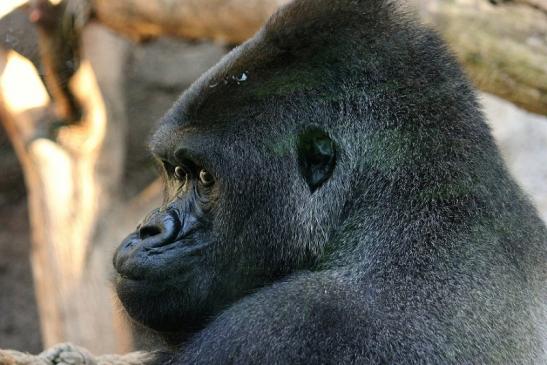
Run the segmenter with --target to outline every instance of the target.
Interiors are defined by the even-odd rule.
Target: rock
[[[547,223],[547,117],[530,113],[516,107],[512,104],[490,94],[481,94],[481,98],[488,121],[498,145],[510,171],[538,209],[543,220]]]

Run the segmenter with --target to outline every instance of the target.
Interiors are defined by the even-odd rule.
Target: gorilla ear
[[[300,134],[298,142],[298,154],[300,171],[307,183],[312,193],[316,190],[326,181],[331,177],[336,163],[336,148],[334,143],[326,133],[319,129],[314,128],[307,130]]]

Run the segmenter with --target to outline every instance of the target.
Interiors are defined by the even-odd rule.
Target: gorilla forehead
[[[304,126],[312,124],[330,132],[351,133],[361,135],[371,130],[407,126],[419,130],[422,124],[446,125],[466,120],[460,105],[472,103],[467,83],[437,36],[432,32],[416,26],[399,6],[390,1],[371,0],[309,1],[297,0],[286,6],[273,16],[257,35],[225,56],[218,64],[200,78],[186,91],[165,116],[152,142],[159,139],[161,148],[169,148],[168,140],[173,140],[188,131],[227,131],[221,135],[239,134],[248,131],[254,140],[263,136],[287,135]],[[444,109],[435,108],[442,101]],[[434,129],[426,133],[438,133]]]
[[[252,118],[254,123],[258,121],[253,110],[260,110],[263,115],[276,110],[278,105],[300,107],[333,100],[343,100],[349,91],[358,92],[364,69],[372,70],[375,59],[375,49],[384,43],[377,40],[379,36],[386,37],[387,31],[382,24],[390,23],[386,18],[394,17],[391,3],[377,0],[359,1],[339,1],[333,2],[317,0],[313,1],[295,1],[286,6],[269,20],[265,27],[253,38],[228,54],[214,67],[193,84],[182,96],[166,116],[164,122],[173,126],[183,127],[189,125],[228,123]],[[355,32],[362,35],[355,44]],[[385,22],[379,22],[377,18],[385,18]],[[394,32],[392,23],[389,32]],[[393,43],[394,50],[399,45]]]

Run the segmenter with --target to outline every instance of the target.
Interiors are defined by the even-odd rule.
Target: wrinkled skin
[[[545,363],[547,232],[535,211],[508,174],[483,119],[472,90],[457,64],[434,33],[421,27],[391,3],[378,0],[298,0],[279,11],[255,37],[233,51],[194,84],[166,114],[152,140],[150,148],[164,168],[167,189],[165,205],[150,215],[119,247],[114,258],[117,292],[128,313],[137,321],[168,336],[175,334],[181,346],[155,363],[244,364],[355,363],[380,364]]]

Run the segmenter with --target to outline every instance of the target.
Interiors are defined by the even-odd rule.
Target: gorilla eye
[[[183,167],[179,166],[177,166],[174,171],[174,174],[177,179],[184,183],[186,182],[188,177],[188,173]]]
[[[213,184],[214,180],[212,176],[209,172],[204,169],[201,169],[199,176],[200,182],[205,186],[209,186]]]

